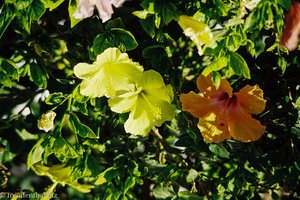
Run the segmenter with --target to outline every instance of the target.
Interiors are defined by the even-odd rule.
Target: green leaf
[[[11,61],[0,57],[0,83],[7,87],[12,87],[13,85],[13,81],[19,79],[19,75],[17,66]]]
[[[186,178],[187,182],[190,183],[194,182],[198,176],[199,175],[197,171],[194,169],[190,169],[188,174]]]
[[[60,104],[64,99],[65,101],[66,97],[62,92],[56,92],[58,93],[53,93],[49,95],[45,101],[46,104],[51,105],[55,105]]]
[[[70,20],[71,24],[70,22],[70,27],[73,28],[76,24],[80,22],[82,20],[74,18],[73,14],[74,14],[77,9],[77,1],[75,0],[69,0],[68,11]]]
[[[47,87],[47,80],[45,72],[35,63],[31,63],[30,66],[30,78],[36,85],[37,86],[44,89]]]
[[[128,190],[134,187],[136,183],[136,178],[132,176],[131,176],[127,177],[127,178],[125,182],[124,189],[124,194],[126,194]]]
[[[100,185],[110,181],[116,177],[120,175],[120,173],[118,169],[114,167],[109,167],[111,168],[106,169],[104,172],[100,173],[98,178],[97,179],[94,184],[96,185]]]
[[[220,57],[215,60],[203,70],[202,74],[205,76],[209,75],[210,73],[214,71],[218,71],[227,66],[228,60],[228,58],[224,56]]]
[[[164,26],[165,25],[166,25],[170,23],[175,17],[177,13],[176,12],[177,9],[175,5],[169,1],[160,1],[162,2],[161,5],[161,14]],[[160,2],[159,0],[158,2]]]
[[[200,197],[197,195],[187,191],[180,191],[182,192],[178,192],[178,196],[177,200],[204,200],[205,198]]]
[[[117,43],[117,46],[121,45],[125,47],[127,52],[128,51],[135,49],[138,45],[138,44],[134,36],[128,31],[124,29],[118,28],[114,28],[112,29],[111,30],[111,34],[112,32],[114,39],[116,45]]]
[[[281,56],[279,56],[277,60],[277,63],[282,72],[283,75],[285,71],[287,66],[287,61],[285,60],[286,59]]]
[[[106,149],[105,145],[101,144],[97,141],[93,140],[85,140],[83,143],[83,145],[85,145],[89,146],[94,149],[102,153],[105,153]]]
[[[172,187],[163,186],[162,183],[161,185],[155,186],[152,190],[153,194],[156,199],[165,199],[174,197],[176,195]]]
[[[230,64],[230,66],[236,74],[240,75],[248,79],[251,79],[250,72],[249,68],[246,62],[243,57],[239,54],[235,52],[229,52]]]
[[[226,148],[219,144],[210,144],[209,146],[209,150],[215,154],[223,158],[229,158],[230,154],[227,150]]]
[[[64,138],[60,137],[58,137],[55,141],[52,148],[55,155],[61,162],[66,162],[68,159],[73,158],[77,158],[79,155],[75,150]]]
[[[105,26],[105,30],[108,31],[114,28],[119,28],[124,29],[125,27],[125,26],[121,18],[115,18],[117,19],[112,19],[107,22]]]
[[[62,3],[65,1],[63,0],[41,0],[45,7],[45,8],[49,8],[50,12],[51,11],[56,8]]]
[[[150,13],[146,10],[142,10],[140,11],[134,11],[132,14],[136,16],[141,19],[146,19],[149,14]]]
[[[291,4],[291,0],[278,0],[278,4],[282,6],[285,10],[288,10],[290,8]]]
[[[16,15],[15,10],[15,8],[10,4],[3,3],[1,7],[0,8],[0,38],[1,38],[5,31]]]
[[[226,48],[230,50],[231,51],[237,51],[242,43],[243,42],[242,37],[240,34],[232,34],[226,38]]]
[[[140,23],[145,32],[152,38],[154,38],[155,34],[155,18],[156,17],[152,16],[144,20],[139,20]]]
[[[221,0],[214,0],[215,6],[216,9],[218,14],[221,16],[227,16],[230,9],[231,8],[227,5]]]
[[[43,156],[42,156],[45,150],[45,147],[41,145],[44,141],[48,141],[48,137],[43,137],[35,144],[31,150],[28,155],[27,162],[27,168],[30,169],[34,164],[39,162],[43,160]]]
[[[71,113],[69,119],[69,124],[70,128],[74,131],[74,133],[79,135],[84,138],[98,138],[94,132],[87,126],[81,123],[79,119],[75,114]]]
[[[43,3],[39,0],[33,0],[30,6],[29,6],[27,11],[25,11],[29,14],[31,21],[35,20],[39,20],[40,17],[44,14],[46,10]]]
[[[107,32],[100,34],[94,39],[93,44],[92,51],[95,56],[105,51],[107,48],[112,47],[117,47],[122,50],[127,51],[135,49],[138,45],[136,41],[134,36],[128,31],[124,29],[118,28],[113,28],[109,31],[105,31]]]

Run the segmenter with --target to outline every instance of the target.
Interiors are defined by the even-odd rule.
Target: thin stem
[[[180,153],[180,150],[175,149],[169,146],[163,138],[159,132],[159,130],[155,127],[154,126],[151,130],[151,134],[155,137],[158,142],[159,143],[160,143],[167,152],[172,153]]]

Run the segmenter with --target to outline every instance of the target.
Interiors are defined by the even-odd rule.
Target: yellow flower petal
[[[188,94],[181,94],[180,96],[180,100],[182,103],[182,110],[190,112],[194,117],[200,118],[206,116],[208,113],[217,111],[218,110],[219,104],[207,98],[200,96],[200,95],[193,92],[189,92]]]
[[[157,106],[161,109],[161,117],[156,119],[154,123],[154,125],[159,127],[160,126],[166,121],[170,121],[175,118],[175,112],[176,108],[175,105],[169,103],[165,101],[161,101]]]
[[[76,76],[81,79],[84,79],[91,78],[96,75],[99,70],[102,67],[100,66],[91,65],[87,63],[78,63],[74,68],[74,72],[75,76]]]
[[[188,37],[190,37],[193,42],[197,45],[198,53],[200,55],[204,54],[203,53],[202,45],[210,44],[210,46],[214,46],[215,45],[215,41],[213,39],[213,35],[209,27],[209,26],[202,22],[200,22],[196,20],[191,17],[185,15],[181,15],[178,19],[178,23],[183,30],[185,35]]]
[[[143,136],[147,135],[150,131],[154,124],[155,118],[152,112],[153,112],[152,108],[143,98],[139,98],[136,103],[133,110],[130,112],[129,117],[125,123],[125,131],[134,135],[139,135]]]
[[[136,91],[126,92],[116,97],[109,100],[109,104],[112,110],[119,113],[130,112],[129,117],[125,123],[125,131],[132,134],[137,135],[144,135],[148,134],[153,126],[159,126],[166,121],[172,120],[175,116],[175,106],[170,103],[173,99],[173,91],[170,85],[166,86],[161,76],[157,71],[150,70],[143,73],[140,79],[136,80]]]
[[[257,140],[262,136],[264,132],[266,127],[262,125],[259,121],[251,117],[251,115],[244,110],[244,109],[240,107],[237,107],[227,110],[227,119],[228,129],[230,133],[231,136],[236,140],[243,142],[249,142]]]
[[[134,92],[129,92],[122,95],[118,95],[116,98],[112,98],[108,100],[109,105],[112,111],[118,113],[123,113],[130,112],[134,107],[138,99],[138,94]]]
[[[132,91],[135,87],[135,80],[140,78],[141,74],[142,76],[143,67],[138,64],[130,59],[126,53],[121,53],[120,49],[114,48],[107,48],[104,52],[97,56],[96,61],[91,65],[85,63],[81,63],[77,64],[74,68],[74,74],[79,78],[83,79],[83,80],[80,86],[80,90],[81,94],[94,98],[95,97],[100,97],[105,96],[109,98],[116,96],[117,92],[122,91]]]
[[[226,79],[221,79],[221,82],[219,87],[217,90],[213,83],[211,74],[205,77],[205,76],[201,74],[198,78],[197,81],[197,88],[203,93],[205,97],[212,98],[217,97],[215,96],[220,95],[220,93],[226,92],[230,97],[232,94],[232,88],[229,83]]]
[[[230,138],[230,135],[228,131],[227,125],[224,123],[220,123],[220,122],[216,113],[210,113],[204,117],[199,119],[198,126],[198,127],[200,130],[202,135],[206,141],[211,142],[218,143]]]
[[[235,94],[237,96],[239,104],[249,113],[254,114],[258,114],[264,111],[266,104],[266,100],[263,99],[263,92],[259,87],[258,85],[252,86],[246,85],[246,86],[242,88],[239,92]]]

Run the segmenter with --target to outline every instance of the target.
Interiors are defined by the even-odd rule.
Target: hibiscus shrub
[[[0,197],[6,198],[85,199],[187,199],[295,199],[300,197],[300,115],[300,61],[298,40],[300,29],[300,4],[289,0],[190,0],[30,0],[1,0],[0,5],[0,98],[1,105],[0,132]]]

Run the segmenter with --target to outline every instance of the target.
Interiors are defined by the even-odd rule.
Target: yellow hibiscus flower
[[[153,70],[149,70],[144,72],[142,76],[138,79],[136,84],[136,88],[130,92],[126,92],[117,96],[116,98],[109,99],[109,104],[112,111],[119,113],[123,113],[130,112],[129,117],[125,123],[125,131],[132,134],[137,135],[147,135],[150,131],[153,126],[161,126],[165,121],[172,120],[175,116],[175,106],[170,103],[173,99],[173,91],[170,85],[165,85],[163,79],[159,73]]]
[[[74,68],[74,75],[83,80],[80,85],[80,93],[83,95],[88,96],[92,98],[105,96],[109,98],[111,97],[115,97],[117,92],[125,90],[125,91],[130,90],[135,87],[134,81],[141,75],[143,71],[143,67],[138,63],[131,60],[126,53],[122,53],[118,48],[107,48],[104,52],[97,56],[96,60],[93,64],[81,63],[77,64]]]
[[[197,94],[193,92],[186,94],[181,94],[180,99],[182,103],[182,109],[189,112],[195,117],[199,118],[198,126],[204,139],[210,142],[218,143],[230,138],[243,142],[249,142],[257,140],[263,135],[266,127],[261,124],[258,120],[252,118],[251,114],[260,114],[265,108],[266,102],[263,98],[263,92],[258,85],[253,86],[247,85],[240,90],[239,92],[235,93],[232,92],[232,88],[227,80],[223,79],[222,78],[220,86],[218,89],[214,86],[210,75],[206,76],[200,75],[197,80],[197,86],[201,93]]]
[[[197,46],[198,52],[199,55],[203,55],[203,46],[207,45],[208,46],[213,48],[217,45],[216,44],[215,40],[213,39],[213,35],[209,27],[209,26],[202,22],[196,20],[192,17],[184,15],[180,15],[178,19],[178,23],[183,30],[185,35],[191,39]]]

